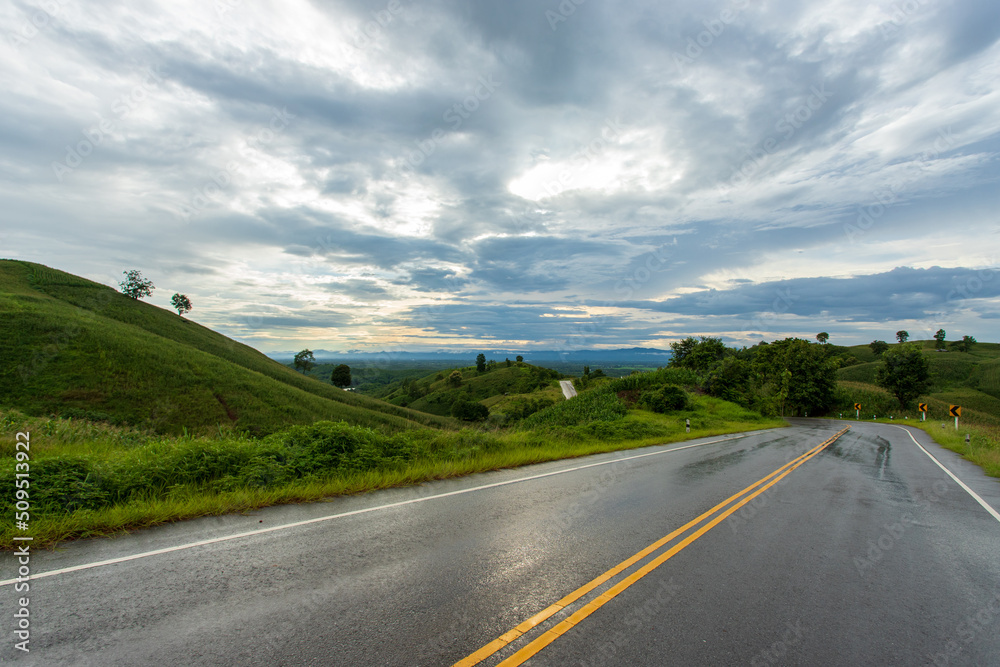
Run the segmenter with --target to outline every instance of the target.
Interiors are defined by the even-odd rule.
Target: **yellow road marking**
[[[593,600],[569,617],[499,664],[518,666],[611,599],[680,551],[748,502],[768,489],[793,470],[833,442],[847,431],[848,427],[827,440],[720,503],[711,509],[642,550],[523,622],[465,658],[455,663],[453,667],[473,667],[602,584],[646,557],[730,503],[772,479],[770,483],[744,499],[659,557]]]

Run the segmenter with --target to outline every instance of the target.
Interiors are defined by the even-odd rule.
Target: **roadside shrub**
[[[688,394],[682,389],[675,385],[665,385],[658,388],[644,391],[639,398],[639,403],[651,411],[659,413],[688,409],[690,404]]]
[[[82,509],[96,509],[108,503],[108,492],[100,486],[99,478],[86,459],[78,457],[56,457],[47,459],[39,459],[32,463],[31,498],[33,506],[62,513],[67,513]]]

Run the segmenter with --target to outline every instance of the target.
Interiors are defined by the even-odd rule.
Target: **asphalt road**
[[[458,662],[688,523],[705,517],[477,664],[495,665],[546,643],[526,665],[1000,665],[1000,522],[898,427],[858,423],[828,447],[816,448],[845,424],[803,419],[790,428],[565,461],[312,504],[181,523],[110,540],[83,541],[32,556],[30,654],[14,651],[10,632],[0,650],[3,661],[39,665],[442,665]],[[1000,484],[932,443],[925,434],[912,436],[990,506],[1000,508]],[[11,584],[3,584],[0,593],[5,623],[13,629]],[[2,578],[11,577],[13,559],[6,554]]]
[[[570,399],[578,395],[573,385],[572,381],[566,380],[561,380],[560,385],[563,393],[566,399]]]

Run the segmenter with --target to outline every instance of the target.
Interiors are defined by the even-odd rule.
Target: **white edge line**
[[[945,472],[960,486],[969,494],[998,521],[1000,521],[1000,514],[981,497],[947,468],[915,439],[909,429],[896,425],[890,425],[905,431],[917,446],[939,467]]]
[[[636,455],[510,480],[418,498],[326,516],[199,541],[116,558],[38,573],[30,575],[30,580],[37,579],[115,564],[148,557],[271,532],[392,508],[523,482],[529,481],[595,467],[664,454],[691,448],[749,437],[749,432],[731,437],[653,452]],[[17,579],[0,580],[0,587],[17,583]]]

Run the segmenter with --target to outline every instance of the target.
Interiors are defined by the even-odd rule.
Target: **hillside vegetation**
[[[534,411],[564,399],[558,384],[560,374],[555,371],[521,362],[502,361],[479,372],[474,366],[434,372],[419,378],[408,378],[378,390],[374,395],[394,404],[442,416],[451,415],[456,402],[465,401],[479,402],[488,408],[491,415],[516,413],[522,417],[526,410]],[[531,401],[534,410],[525,407],[526,401]]]
[[[915,402],[926,402],[929,408],[928,419],[947,419],[949,405],[962,405],[962,421],[987,425],[1000,425],[1000,343],[977,343],[968,351],[935,351],[935,341],[915,341],[922,349],[930,367],[930,386],[907,410],[902,410],[894,397],[876,384],[876,374],[881,363],[866,345],[841,348],[843,353],[858,359],[860,363],[837,369],[838,389],[834,410],[838,412],[853,412],[853,403],[861,403],[866,415],[915,414]]]
[[[139,427],[162,433],[237,431],[260,435],[320,419],[345,420],[353,424],[397,431],[424,425],[445,426],[451,421],[334,388],[303,376],[259,352],[174,313],[125,296],[109,287],[37,264],[0,259],[0,405],[13,407],[29,415],[79,418]]]

